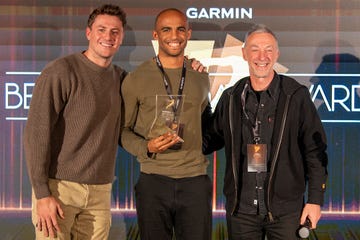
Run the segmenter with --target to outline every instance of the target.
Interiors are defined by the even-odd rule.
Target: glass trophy
[[[156,95],[156,106],[155,117],[149,132],[148,138],[155,138],[168,132],[178,134],[182,139],[182,131],[184,126],[181,122],[181,116],[185,95]]]

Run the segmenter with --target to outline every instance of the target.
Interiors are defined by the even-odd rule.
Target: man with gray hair
[[[215,111],[204,123],[206,131],[203,135],[203,152],[208,154],[225,146],[226,162],[224,193],[226,197],[226,213],[229,239],[263,239],[266,235],[269,240],[274,239],[298,239],[298,227],[306,224],[311,228],[315,228],[321,216],[321,205],[323,204],[327,171],[326,136],[316,109],[311,99],[308,89],[289,77],[277,73],[272,69],[280,54],[276,36],[270,29],[263,25],[256,25],[247,33],[243,49],[243,56],[248,63],[250,76],[241,79],[233,86],[224,91],[216,107]],[[308,193],[305,198],[306,184],[308,184]]]

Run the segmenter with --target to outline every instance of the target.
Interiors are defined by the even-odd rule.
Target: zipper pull
[[[274,220],[274,219],[271,212],[269,210],[268,214],[269,222],[273,222]]]

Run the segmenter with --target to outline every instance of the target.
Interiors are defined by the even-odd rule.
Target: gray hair
[[[277,44],[278,44],[278,40],[274,32],[269,28],[266,25],[262,24],[256,24],[252,26],[250,30],[246,33],[244,41],[243,47],[245,47],[247,40],[250,35],[254,33],[268,33],[272,35],[275,39]]]

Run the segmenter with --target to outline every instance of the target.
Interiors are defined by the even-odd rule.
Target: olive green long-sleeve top
[[[125,109],[125,122],[121,137],[122,145],[127,151],[136,156],[140,164],[141,172],[152,174],[157,174],[174,178],[192,177],[206,174],[208,162],[202,152],[201,114],[208,103],[209,85],[208,73],[200,73],[191,69],[190,62],[187,61],[185,84],[183,92],[184,98],[184,103],[180,119],[184,126],[184,133],[183,137],[184,141],[180,150],[173,150],[169,149],[163,152],[149,157],[147,153],[147,143],[149,139],[149,131],[155,118],[156,110],[156,95],[167,95],[163,80],[163,77],[157,66],[155,61],[152,59],[145,62],[127,76],[124,80],[122,87],[122,93]],[[164,69],[169,78],[171,87],[174,95],[178,94],[182,68],[176,69]]]
[[[114,178],[115,161],[119,136],[121,107],[120,84],[125,72],[114,64],[106,68],[101,67],[88,60],[81,52],[55,60],[46,66],[36,81],[31,102],[25,130],[24,142],[27,166],[34,193],[38,199],[51,195],[48,185],[49,178],[71,181],[86,184],[102,184],[111,183]]]

